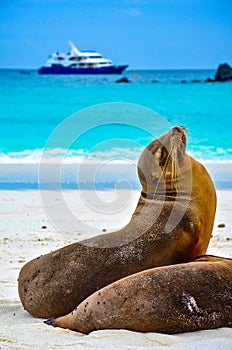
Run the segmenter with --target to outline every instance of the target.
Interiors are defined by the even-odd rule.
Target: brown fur
[[[211,234],[213,225],[216,205],[215,189],[209,175],[203,166],[185,153],[185,145],[186,141],[183,129],[179,127],[175,127],[166,134],[152,142],[141,155],[138,167],[138,172],[142,188],[141,195],[136,209],[128,225],[121,230],[69,245],[63,248],[40,257],[29,262],[20,271],[18,288],[21,301],[24,307],[31,315],[42,318],[55,317],[67,314],[86,298],[99,289],[117,280],[140,271],[154,267],[186,262],[199,255],[205,254]]]
[[[89,297],[68,315],[45,322],[56,327],[66,328],[88,334],[92,331],[102,329],[124,329],[137,331],[166,333],[170,334],[223,327],[232,327],[232,259],[207,256],[198,259],[194,262],[151,269],[126,277],[107,286]]]

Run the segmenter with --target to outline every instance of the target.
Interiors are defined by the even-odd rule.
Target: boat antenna
[[[71,54],[73,55],[77,55],[77,56],[81,55],[81,53],[75,45],[70,41],[69,40],[69,44],[71,47]]]

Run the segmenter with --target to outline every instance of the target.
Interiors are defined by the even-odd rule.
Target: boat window
[[[79,57],[75,56],[71,57],[68,59],[71,61],[78,61],[79,59]]]
[[[102,58],[102,56],[98,55],[90,55],[87,57],[92,58]]]
[[[53,62],[52,67],[63,67],[63,65],[61,64],[56,64],[54,63]]]

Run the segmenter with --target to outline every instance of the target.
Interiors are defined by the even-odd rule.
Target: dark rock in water
[[[232,68],[226,63],[222,64],[220,64],[217,69],[214,79],[208,78],[204,81],[207,82],[219,82],[232,81]]]
[[[204,81],[207,83],[216,82],[214,79],[208,78]]]
[[[201,80],[197,79],[193,79],[192,82],[193,83],[201,83]]]
[[[26,75],[30,74],[30,71],[21,71],[18,73]]]
[[[181,80],[182,85],[183,84],[186,84],[187,82],[187,80]]]
[[[150,82],[152,83],[160,83],[158,82],[160,81],[155,79]]]
[[[225,224],[223,223],[219,224],[218,223],[218,228],[224,228],[225,226]]]
[[[118,83],[130,83],[130,81],[125,77],[119,79],[115,82]]]
[[[215,74],[215,80],[217,81],[221,81],[221,82],[225,81],[232,80],[232,68],[226,63],[220,65],[219,66]]]

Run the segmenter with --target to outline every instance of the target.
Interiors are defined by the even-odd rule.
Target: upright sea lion
[[[141,155],[138,167],[138,173],[142,187],[142,192],[135,211],[128,225],[119,231],[98,236],[91,239],[72,244],[28,262],[22,269],[19,276],[19,296],[24,307],[31,315],[42,318],[55,317],[67,314],[86,298],[97,290],[117,280],[134,273],[150,268],[189,261],[199,255],[205,254],[211,234],[214,220],[216,204],[216,196],[214,186],[209,175],[203,166],[186,153],[186,138],[182,127],[174,127],[166,134],[161,136],[148,145]]]
[[[109,285],[91,295],[69,314],[58,318],[45,321],[45,323],[50,324],[56,327],[67,328],[87,334],[94,330],[107,329],[124,329],[137,331],[166,333],[170,334],[223,327],[232,327],[232,259],[209,256],[203,256],[193,262],[150,269],[128,276]]]

